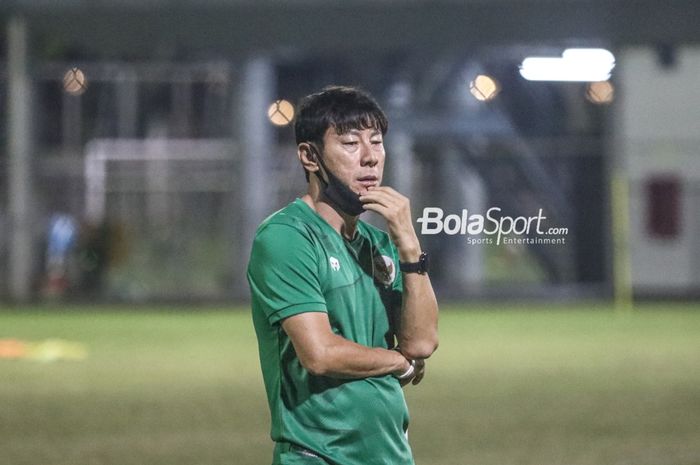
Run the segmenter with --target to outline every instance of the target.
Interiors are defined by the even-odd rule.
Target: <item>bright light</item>
[[[270,105],[267,112],[269,120],[276,126],[285,126],[291,123],[294,117],[294,106],[289,101],[281,99],[282,100],[277,100]]]
[[[85,92],[87,88],[87,80],[84,75],[83,71],[78,68],[72,68],[64,74],[63,81],[63,85],[64,91],[71,95],[78,96]]]
[[[606,49],[566,49],[560,57],[529,57],[524,59],[520,67],[520,73],[525,79],[533,81],[565,81],[596,82],[608,80],[615,65],[615,56]]]
[[[478,101],[489,101],[495,98],[500,91],[500,87],[497,81],[493,78],[487,75],[477,75],[475,79],[470,82],[470,92]]]
[[[591,83],[587,86],[586,97],[590,102],[597,104],[610,104],[614,99],[614,85],[608,81],[603,81],[601,82],[595,82]]]

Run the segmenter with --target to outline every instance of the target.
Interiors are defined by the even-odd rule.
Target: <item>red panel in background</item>
[[[666,239],[671,239],[677,237],[680,233],[681,228],[682,204],[682,185],[681,180],[678,176],[668,175],[651,177],[648,181],[646,187],[647,209],[647,228],[648,234],[652,237]]]

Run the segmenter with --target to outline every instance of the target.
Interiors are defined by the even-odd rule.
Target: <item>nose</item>
[[[361,158],[361,162],[363,166],[368,166],[373,167],[378,163],[379,159],[379,154],[377,150],[373,148],[371,142],[366,142],[361,144],[362,151]]]

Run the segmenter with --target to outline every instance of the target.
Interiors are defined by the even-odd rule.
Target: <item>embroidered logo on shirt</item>
[[[376,279],[381,283],[387,286],[393,283],[395,279],[396,275],[396,268],[393,259],[390,257],[385,255],[381,255],[381,257],[377,256],[375,258],[375,267]]]
[[[329,262],[332,270],[334,271],[338,271],[340,268],[340,264],[338,260],[334,257],[331,256],[329,259]]]

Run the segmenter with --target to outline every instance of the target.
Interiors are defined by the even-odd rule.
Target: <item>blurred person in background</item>
[[[49,227],[47,240],[45,266],[45,282],[43,292],[45,296],[52,297],[59,297],[64,294],[70,285],[69,272],[69,259],[78,235],[78,226],[76,221],[70,214],[60,213],[56,213],[49,219]]]
[[[409,418],[402,386],[419,383],[424,376],[425,360],[437,349],[438,306],[427,271],[427,254],[422,250],[412,223],[409,200],[390,187],[381,185],[385,159],[383,139],[388,127],[386,116],[372,97],[360,89],[334,86],[303,98],[295,124],[297,152],[308,183],[307,193],[266,219],[257,230],[248,267],[254,326],[257,334],[261,366],[271,413],[271,436],[275,443],[273,464],[324,464],[361,465],[381,464],[408,465],[414,463],[407,433]],[[386,219],[388,233],[359,220],[360,214],[370,209]]]

